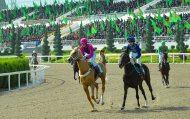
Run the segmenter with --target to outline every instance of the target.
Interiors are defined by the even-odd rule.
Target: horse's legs
[[[128,86],[127,87],[125,83],[124,86],[124,92],[123,103],[121,109],[122,111],[125,107],[125,104],[127,96]]]
[[[163,73],[161,73],[162,77],[162,83],[164,87],[165,84],[165,78]]]
[[[153,94],[152,86],[151,85],[150,80],[145,79],[145,81],[148,87],[151,94],[152,100],[155,100],[156,98]]]
[[[105,90],[105,76],[102,72],[102,75],[100,76],[102,83],[102,92],[101,99],[100,100],[102,105],[104,105],[103,97]]]
[[[74,71],[74,79],[76,80],[75,74],[76,76],[76,71]]]
[[[88,100],[89,101],[91,105],[93,110],[91,111],[95,111],[94,105],[91,100],[90,95],[88,88],[89,87],[83,84],[83,88],[87,96]]]
[[[145,92],[143,88],[142,83],[139,85],[139,87],[144,97],[145,101],[145,106],[147,106],[147,100]]]
[[[166,83],[168,87],[169,84],[169,74],[166,74]]]
[[[91,97],[94,101],[94,102],[98,103],[95,98],[94,95],[94,84],[91,85],[91,90],[92,94]]]
[[[139,108],[140,108],[139,97],[138,90],[138,86],[135,88],[136,92],[136,96],[138,107]]]
[[[98,99],[98,83],[94,82],[96,83],[94,84],[96,89],[96,99]]]

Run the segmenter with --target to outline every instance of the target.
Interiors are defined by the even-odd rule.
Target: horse
[[[143,75],[143,79],[138,73],[135,69],[133,65],[130,63],[130,59],[129,54],[125,51],[120,55],[119,64],[119,68],[121,68],[121,70],[124,66],[124,73],[123,77],[124,87],[124,92],[123,103],[121,109],[122,110],[124,110],[125,106],[126,99],[127,95],[127,92],[129,87],[134,88],[135,88],[136,92],[136,97],[138,105],[138,108],[140,108],[139,97],[138,93],[138,89],[139,87],[144,97],[145,101],[145,107],[147,104],[147,100],[145,92],[143,88],[143,87],[142,83],[144,79],[149,88],[151,94],[152,100],[155,100],[156,98],[153,94],[152,85],[151,87],[150,77],[149,68],[144,64],[142,64],[143,69],[144,67],[145,75]],[[134,65],[140,68],[140,65],[136,64]]]
[[[76,75],[77,72],[78,76],[77,74],[79,82],[80,83],[79,69],[76,61],[71,58],[67,60],[69,61],[67,62],[71,63],[72,67],[73,65],[74,76],[74,80],[77,80]]]
[[[38,65],[39,64],[37,58],[37,53],[33,53],[32,55],[31,64],[34,65]],[[36,70],[37,66],[33,66],[33,69]]]
[[[162,82],[164,86],[165,84],[168,89],[169,86],[169,76],[170,66],[168,62],[167,63],[168,59],[167,61],[168,57],[167,53],[163,53],[162,62],[160,66],[160,70],[162,77]]]
[[[91,68],[90,67],[87,61],[83,58],[83,54],[81,52],[79,48],[75,48],[71,51],[69,59],[68,60],[68,62],[71,58],[77,62],[77,65],[79,69],[80,82],[83,86],[83,88],[92,107],[93,108],[92,111],[96,111],[96,110],[93,103],[92,104],[91,98],[98,104],[100,101],[102,105],[104,104],[103,97],[105,90],[105,76],[106,74],[105,69],[103,64],[100,64],[100,65],[102,68],[104,72],[100,76],[102,83],[102,93],[101,98],[99,101],[95,100],[99,98],[98,97],[98,83],[95,82],[95,81],[97,78],[95,74],[95,70]],[[88,88],[90,86],[92,91],[92,95],[90,99],[90,96]],[[94,98],[94,87],[96,88],[96,99]]]

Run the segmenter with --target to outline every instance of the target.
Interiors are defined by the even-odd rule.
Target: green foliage
[[[23,56],[22,55],[21,52],[22,54],[21,47],[21,41],[20,32],[21,31],[17,30],[16,42],[15,49],[15,55],[19,57]]]
[[[50,53],[50,48],[48,40],[47,41],[48,37],[47,30],[45,30],[45,38],[43,39],[42,52],[43,57],[44,56],[48,56]],[[43,58],[44,61],[48,61],[48,58],[46,57]]]
[[[80,46],[80,39],[84,37],[83,27],[82,24],[82,20],[81,22],[79,32],[78,37],[79,35],[78,43],[77,41],[78,45],[77,43],[76,46]]]
[[[55,36],[54,41],[54,47],[55,55],[59,56],[62,55],[63,55],[62,46],[61,39],[60,26],[58,23],[56,26],[56,30],[54,36]]]
[[[185,36],[184,38],[185,33],[184,35],[184,29],[183,28],[181,29],[180,27],[181,23],[178,23],[176,26],[176,33],[175,40],[177,43],[177,44],[176,48],[182,53],[186,53],[187,51],[188,46],[187,45],[186,46],[184,42],[185,40]],[[181,59],[183,59],[183,56],[180,56]]]
[[[154,51],[154,45],[153,47],[154,42],[152,41],[153,39],[153,27],[152,27],[150,18],[149,17],[148,22],[146,28],[146,49],[145,49],[147,53],[153,53]]]
[[[112,51],[111,52],[115,50],[116,49],[114,45],[113,32],[111,26],[111,22],[106,21],[108,22],[106,23],[107,25],[106,38],[106,43],[108,47],[107,46],[108,51]]]
[[[11,48],[11,54],[14,54],[15,52],[15,46],[16,36],[14,24],[12,25],[11,36],[11,46],[12,50]]]
[[[30,69],[29,64],[29,62],[27,58],[1,58],[0,61],[0,73],[5,73],[12,72],[23,71],[28,70]],[[0,88],[7,88],[8,86],[8,76],[1,76],[0,79]],[[11,87],[17,87],[18,85],[18,75],[11,75]],[[21,84],[26,84],[26,74],[21,74],[20,77]]]

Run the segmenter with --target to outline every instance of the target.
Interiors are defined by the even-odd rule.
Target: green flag
[[[69,27],[70,33],[72,33],[72,29],[73,28]]]
[[[38,5],[33,1],[33,5],[35,9],[38,9]]]
[[[97,27],[95,25],[91,27],[91,32],[92,34],[96,34],[97,32]]]
[[[116,31],[119,32],[121,31],[119,27],[118,26],[117,24],[116,27]]]
[[[103,31],[105,30],[105,26],[104,21],[101,21],[100,24]]]
[[[167,33],[169,36],[173,34],[171,29],[169,28],[167,28]]]
[[[3,20],[3,15],[0,11],[0,20]]]
[[[189,29],[190,29],[190,25],[187,21],[184,23],[184,27],[185,27]]]
[[[67,18],[63,18],[63,21],[66,25],[68,23],[68,19]]]
[[[125,29],[125,36],[126,40],[128,37],[128,33],[126,27]]]
[[[160,22],[162,20],[160,8],[158,12],[157,11],[158,16],[157,17]]]
[[[156,27],[154,26],[156,26],[156,22],[155,21],[151,19],[152,26]]]
[[[159,34],[162,32],[162,31],[163,30],[158,27],[154,27],[156,32]]]
[[[129,9],[128,8],[127,12],[129,16],[132,14],[131,10]]]
[[[0,43],[4,42],[3,41],[3,37],[2,39],[3,35],[3,31],[4,30],[0,29]]]
[[[111,20],[111,27],[114,28],[115,28],[116,21],[115,20]]]
[[[133,20],[132,18],[131,23],[133,26],[137,24],[136,23],[134,19]]]
[[[106,0],[107,7],[108,5],[109,7],[110,1],[111,0]],[[98,2],[99,2],[99,1],[98,0]]]
[[[86,36],[89,37],[91,36],[90,30],[88,28],[86,31]]]
[[[185,2],[188,2],[186,3],[190,2],[190,0],[185,0]]]

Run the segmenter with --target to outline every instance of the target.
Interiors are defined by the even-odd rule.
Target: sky
[[[25,6],[29,7],[27,6],[33,6],[33,1],[39,5],[40,3],[40,1],[41,1],[43,5],[45,2],[46,1],[48,5],[49,4],[53,4],[54,0],[8,0],[4,0],[7,2],[5,3],[9,5],[9,8],[11,8],[11,1],[16,1],[18,7]],[[64,3],[65,0],[56,0],[60,3]],[[79,1],[77,0],[72,0],[74,1]],[[67,0],[70,1],[71,1],[71,0]]]

